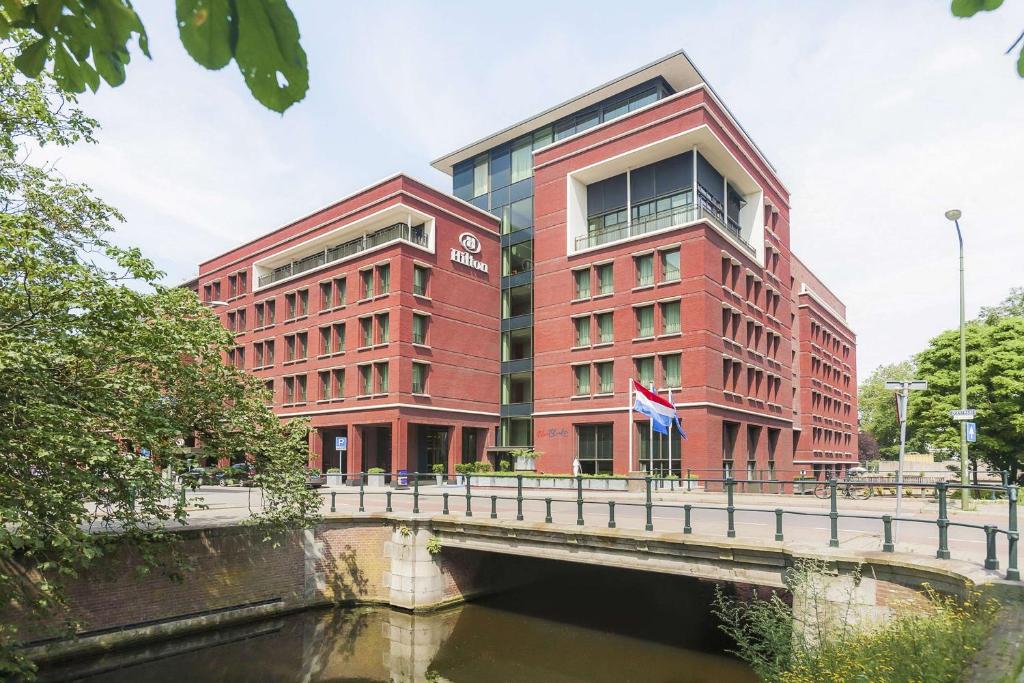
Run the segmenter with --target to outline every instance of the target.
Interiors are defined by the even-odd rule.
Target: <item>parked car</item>
[[[326,475],[318,470],[310,469],[307,472],[306,488],[319,488],[325,486],[327,482]]]
[[[228,480],[238,481],[244,485],[251,486],[253,482],[255,471],[254,467],[249,463],[237,463],[232,465],[226,470],[220,470],[214,475],[218,483],[223,484]]]
[[[216,468],[208,467],[192,467],[178,475],[178,479],[179,483],[195,488],[200,485],[216,483]]]

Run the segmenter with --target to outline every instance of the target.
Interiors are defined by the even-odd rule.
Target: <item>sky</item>
[[[967,260],[967,314],[1002,300],[1012,286],[1022,286],[1024,143],[1024,80],[1016,76],[1013,57],[1003,54],[1024,26],[1024,3],[1011,3],[994,13],[958,21],[941,0],[679,2],[408,2],[364,3],[291,0],[308,58],[311,84],[306,98],[281,116],[263,108],[249,95],[234,64],[212,73],[191,62],[178,41],[172,3],[135,3],[149,32],[152,61],[136,53],[123,86],[84,96],[80,104],[101,123],[99,143],[60,150],[57,166],[69,179],[85,183],[126,215],[114,241],[140,247],[176,284],[195,275],[201,262],[401,170],[449,192],[451,179],[428,166],[431,160],[682,47],[779,172],[791,195],[792,250],[848,305],[847,317],[858,337],[858,371],[862,380],[879,364],[899,361],[922,349],[933,335],[958,324],[958,253],[955,231],[942,215],[947,208],[961,208]]]

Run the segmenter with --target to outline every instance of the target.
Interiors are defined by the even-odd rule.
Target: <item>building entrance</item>
[[[347,473],[347,428],[325,429],[321,431],[322,472],[326,472],[331,469],[338,469],[342,473]],[[338,446],[343,446],[339,450]]]
[[[387,472],[391,472],[392,464],[392,429],[390,425],[359,426],[362,443],[362,471],[365,472],[372,468],[380,468]]]
[[[451,428],[445,426],[423,425],[417,425],[417,448],[416,471],[425,473],[431,471],[431,466],[435,464],[444,464],[447,468]]]

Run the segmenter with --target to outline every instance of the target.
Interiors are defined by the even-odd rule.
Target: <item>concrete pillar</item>
[[[362,450],[362,429],[359,425],[350,424],[347,431],[348,437],[348,450],[347,454],[348,462],[347,471],[350,473],[357,473],[363,471]]]
[[[802,637],[810,644],[816,643],[822,634],[832,631],[871,626],[885,622],[892,616],[893,609],[884,600],[879,602],[878,591],[880,581],[853,573],[824,574],[807,572],[793,586],[793,610],[795,635]]]
[[[463,432],[464,425],[461,423],[456,423],[452,429],[453,432],[450,440],[447,461],[447,471],[450,473],[454,472],[455,465],[461,463]]]
[[[385,580],[390,590],[390,605],[410,610],[437,604],[445,598],[445,582],[438,557],[427,551],[427,542],[433,536],[428,527],[413,524],[404,525],[395,526],[386,549],[386,556],[390,561],[390,571]]]

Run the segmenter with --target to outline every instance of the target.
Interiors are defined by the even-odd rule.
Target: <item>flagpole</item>
[[[654,453],[653,436],[654,432],[653,427],[653,417],[649,415],[649,453],[648,474],[653,474]],[[650,391],[654,394],[656,394],[654,383],[652,381],[649,386]]]
[[[633,379],[631,376],[628,386],[628,404],[627,408],[629,416],[628,425],[628,468],[627,475],[633,472],[633,430],[634,426],[633,405]]]
[[[668,465],[669,475],[673,474],[672,473],[672,438],[673,432],[672,428],[676,425],[669,426],[669,431],[668,438],[669,436],[668,455]],[[672,391],[669,387],[668,394],[668,398],[669,402],[673,404],[673,410],[675,407],[672,398]]]

